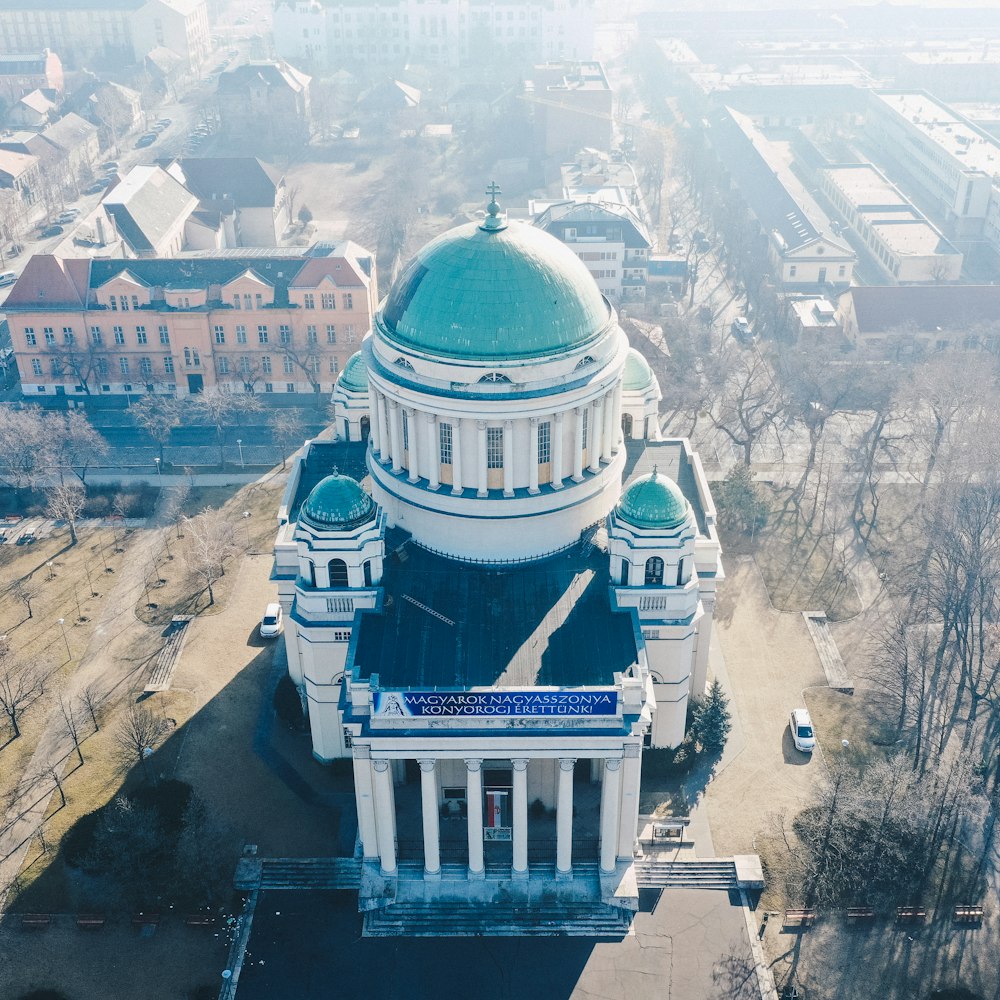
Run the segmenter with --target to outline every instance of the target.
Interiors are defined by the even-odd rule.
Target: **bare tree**
[[[85,414],[80,410],[71,410],[63,415],[50,415],[46,422],[45,427],[52,441],[54,462],[58,465],[61,474],[64,468],[71,470],[81,482],[85,483],[87,471],[90,465],[108,453],[108,444],[102,435],[94,428]]]
[[[61,694],[59,700],[59,705],[62,722],[62,733],[70,739],[77,754],[81,767],[85,762],[81,746],[82,741],[81,734],[80,718],[77,710],[71,701],[67,701]]]
[[[716,410],[711,413],[712,423],[743,451],[743,463],[748,466],[752,463],[752,447],[768,434],[776,434],[777,423],[785,408],[785,402],[760,350],[733,349],[720,358],[722,368],[721,389]]]
[[[226,430],[245,415],[262,410],[261,401],[254,395],[247,393],[231,393],[216,392],[202,394],[197,401],[197,413],[214,427],[219,451],[219,465],[225,465],[224,449]]]
[[[186,518],[185,522],[191,541],[187,557],[188,565],[208,591],[210,607],[214,602],[214,584],[225,574],[225,561],[238,551],[232,525],[221,510],[207,507],[194,518]]]
[[[288,359],[295,368],[302,372],[309,384],[314,400],[319,404],[321,389],[321,361],[316,348],[307,346],[304,351],[298,350],[292,343],[280,345],[280,350],[284,359]]]
[[[28,620],[33,617],[31,603],[37,594],[37,586],[29,576],[15,581],[11,586],[10,591],[11,596],[20,601],[26,606]]]
[[[51,345],[46,348],[46,353],[49,357],[53,373],[60,375],[70,374],[86,396],[91,396],[92,381],[106,376],[108,369],[107,353],[103,345],[96,343],[91,337],[79,342],[75,337],[71,342]]]
[[[178,538],[180,536],[180,525],[184,515],[184,508],[190,497],[192,489],[191,481],[186,478],[181,480],[171,489],[166,502],[164,513],[167,519],[174,523]]]
[[[95,683],[86,686],[80,691],[79,698],[81,704],[91,719],[95,732],[100,731],[100,714],[107,700],[106,696]]]
[[[172,397],[153,393],[148,393],[130,408],[136,423],[158,444],[160,464],[164,463],[164,448],[169,442],[173,430],[181,424],[181,407],[179,402]]]
[[[0,709],[7,718],[15,739],[21,736],[19,723],[24,712],[38,694],[40,685],[38,677],[33,667],[20,661],[14,655],[8,646],[4,645],[0,650]]]
[[[76,525],[86,503],[86,493],[83,487],[74,483],[58,483],[46,489],[47,503],[47,513],[52,518],[65,521],[70,532],[71,545],[75,546],[78,541]]]
[[[281,451],[282,468],[286,468],[286,457],[290,444],[302,441],[305,431],[303,422],[298,413],[288,410],[280,410],[272,414],[268,422],[273,436],[278,443]]]
[[[9,484],[17,491],[36,486],[53,463],[53,450],[42,411],[37,407],[32,406],[18,411],[7,407],[0,408],[0,468]]]
[[[110,146],[117,150],[121,138],[129,132],[134,124],[132,108],[127,100],[115,86],[105,83],[101,88],[94,104],[94,114],[105,127]]]
[[[123,771],[127,771],[138,764],[141,767],[144,779],[149,780],[150,776],[148,758],[167,734],[171,728],[168,722],[145,706],[134,702],[129,704],[116,726],[114,734],[114,738],[119,764]]]

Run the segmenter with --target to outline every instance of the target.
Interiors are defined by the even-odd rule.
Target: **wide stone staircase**
[[[240,890],[261,889],[359,889],[362,867],[361,859],[341,857],[303,858],[264,858],[248,857],[240,860],[235,879],[235,887]]]
[[[647,859],[635,861],[636,878],[639,888],[679,888],[727,890],[737,888],[736,864],[731,860],[698,860],[684,861]]]

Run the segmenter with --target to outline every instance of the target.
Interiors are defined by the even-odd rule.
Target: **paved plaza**
[[[441,1000],[444,996],[471,1000],[580,1000],[602,998],[618,1000],[662,1000],[668,996],[685,1000],[720,1000],[731,995],[722,965],[752,963],[742,910],[727,891],[643,890],[633,935],[617,942],[577,938],[362,938],[356,896],[352,891],[264,891],[259,900],[239,986],[239,1000],[296,1000],[329,995],[335,983],[337,995],[365,1000]]]

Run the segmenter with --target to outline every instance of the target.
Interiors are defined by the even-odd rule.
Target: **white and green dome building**
[[[506,889],[529,914],[539,879],[560,899],[572,874],[574,899],[592,902],[596,916],[626,928],[637,901],[628,871],[637,850],[642,747],[679,745],[689,697],[705,689],[716,583],[722,576],[714,507],[701,464],[686,440],[659,440],[656,376],[620,328],[615,312],[575,253],[540,229],[503,219],[494,200],[481,224],[462,225],[429,242],[402,271],[377,312],[371,331],[339,377],[334,396],[337,440],[309,442],[293,468],[279,516],[274,575],[283,610],[288,668],[308,710],[315,758],[353,760],[366,932],[383,933],[380,914],[396,902],[461,897],[461,884],[441,876],[444,863],[467,865],[470,901],[490,899],[489,865],[509,867]],[[535,800],[557,815],[554,827],[527,812]],[[598,786],[575,800],[577,785]]]

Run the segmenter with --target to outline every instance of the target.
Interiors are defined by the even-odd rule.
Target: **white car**
[[[804,708],[791,711],[789,725],[794,745],[797,750],[806,753],[811,753],[815,747],[816,741],[814,730],[808,710]]]
[[[277,636],[281,633],[283,626],[281,605],[277,603],[267,604],[259,629],[260,634],[262,638],[272,638]]]

